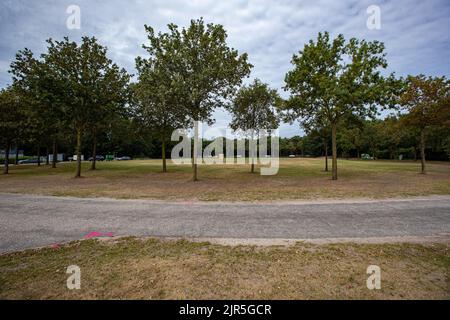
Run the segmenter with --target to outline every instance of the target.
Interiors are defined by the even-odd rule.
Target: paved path
[[[450,196],[440,196],[419,199],[372,201],[296,202],[248,203],[169,202],[145,200],[82,199],[66,197],[52,197],[29,195],[0,194],[0,252],[47,245],[81,238],[93,231],[104,233],[112,232],[116,236],[126,235],[201,238],[319,239],[326,238],[361,238],[450,236]]]

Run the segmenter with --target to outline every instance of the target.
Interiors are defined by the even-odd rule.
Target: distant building
[[[16,149],[11,149],[9,153],[9,157],[12,158],[16,156]],[[19,149],[18,151],[18,155],[19,157],[23,157],[24,155],[24,151]],[[0,158],[5,158],[5,150],[0,150]]]
[[[58,162],[64,161],[64,155],[63,153],[59,153],[58,155],[57,153],[57,158],[56,158]],[[52,162],[53,160],[53,154],[49,154],[49,161]]]

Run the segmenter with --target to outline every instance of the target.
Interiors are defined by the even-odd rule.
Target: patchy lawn
[[[317,245],[304,243],[283,247],[238,246],[234,247],[184,241],[128,238],[115,238],[107,240],[88,240],[75,242],[56,248],[46,248],[0,255],[0,299],[191,299],[413,299],[450,299],[450,246],[445,244],[337,244]],[[381,269],[381,290],[368,290],[366,286],[367,275],[366,270],[369,265],[378,265]],[[68,265],[78,265],[81,270],[81,290],[69,290],[66,286]]]
[[[168,173],[161,173],[161,160],[139,160],[116,162],[99,162],[97,171],[88,171],[89,163],[83,163],[83,179],[74,179],[75,163],[62,163],[55,169],[45,166],[27,165],[11,166],[10,174],[6,176],[0,175],[0,192],[27,193],[62,196],[160,199],[175,200],[217,200],[240,201],[293,199],[384,198],[438,194],[450,194],[450,164],[443,162],[429,162],[427,175],[418,174],[420,163],[409,161],[372,161],[338,160],[339,180],[333,182],[330,178],[331,173],[323,171],[324,159],[281,159],[279,174],[272,176],[263,176],[249,173],[249,165],[227,165],[199,166],[201,182],[191,182],[191,169],[190,165],[176,166],[169,161]]]

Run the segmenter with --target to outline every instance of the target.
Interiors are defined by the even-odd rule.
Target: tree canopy
[[[172,23],[168,25],[169,32],[155,34],[154,29],[149,26],[145,26],[150,45],[143,45],[149,54],[148,63],[161,63],[170,74],[172,88],[182,100],[181,103],[187,115],[192,122],[203,121],[213,123],[212,114],[214,109],[228,105],[231,98],[241,83],[243,78],[248,76],[252,66],[247,61],[247,53],[239,55],[238,51],[228,46],[227,41],[227,34],[222,25],[209,23],[205,24],[203,19],[192,20],[188,28],[180,28]],[[197,180],[198,129],[195,125],[194,139],[193,180]]]
[[[232,115],[230,126],[233,130],[238,131],[238,130],[250,133],[252,141],[256,137],[258,137],[259,131],[265,129],[276,129],[279,125],[279,120],[276,114],[276,107],[281,104],[281,99],[276,90],[269,88],[268,84],[262,83],[259,79],[255,79],[250,85],[242,87],[237,93],[232,105],[228,108]],[[253,156],[251,160],[251,172],[254,172],[254,156],[257,150],[252,150]]]
[[[6,146],[5,151],[5,161],[3,171],[4,174],[8,174],[9,170],[9,154],[12,142],[20,136],[21,130],[27,126],[28,117],[27,113],[26,98],[17,87],[12,86],[0,91],[0,143]]]
[[[425,157],[426,139],[426,134],[425,130],[431,126],[436,125],[444,125],[450,123],[450,82],[444,77],[425,77],[423,74],[418,76],[408,76],[406,83],[406,88],[400,96],[398,102],[407,113],[403,118],[403,122],[408,125],[418,128],[420,135],[421,161],[421,172],[426,173]]]
[[[337,180],[337,157],[336,132],[339,121],[346,116],[353,115],[360,117],[374,117],[377,113],[377,106],[392,103],[392,96],[391,91],[395,86],[396,82],[392,74],[389,78],[384,78],[381,74],[381,70],[387,67],[384,50],[384,44],[377,41],[372,42],[351,38],[347,43],[342,35],[338,35],[335,39],[330,39],[329,32],[319,33],[316,41],[310,40],[298,54],[293,56],[292,61],[294,68],[285,75],[285,89],[291,93],[291,97],[284,106],[285,114],[285,119],[291,121],[298,120],[306,126],[326,120],[331,126],[333,160],[332,165],[332,179]]]
[[[42,56],[52,71],[56,81],[62,84],[62,89],[59,93],[64,115],[68,125],[76,132],[77,166],[76,177],[81,176],[81,151],[82,139],[86,129],[95,127],[112,113],[123,107],[127,101],[127,88],[129,80],[129,76],[125,70],[121,69],[106,56],[107,49],[98,43],[96,38],[83,37],[80,45],[66,37],[61,41],[48,40],[48,52]]]

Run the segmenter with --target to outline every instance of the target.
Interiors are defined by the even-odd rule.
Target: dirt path
[[[0,251],[10,251],[53,244],[93,236],[123,236],[128,235],[197,238],[220,238],[232,243],[234,239],[264,239],[286,239],[291,241],[295,239],[333,240],[346,239],[372,239],[376,242],[386,239],[415,239],[416,242],[429,237],[446,238],[450,237],[450,196],[443,196],[398,200],[366,201],[286,202],[248,203],[218,202],[174,202],[142,200],[87,199],[10,194],[0,194]]]

